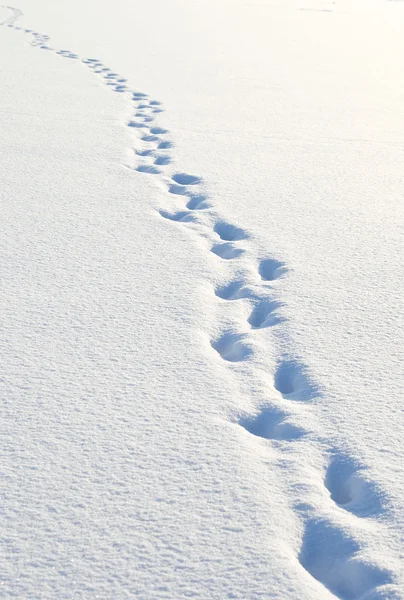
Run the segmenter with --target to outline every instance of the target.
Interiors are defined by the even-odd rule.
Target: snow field
[[[201,175],[176,170],[173,154],[175,147],[169,131],[158,124],[158,118],[163,110],[161,103],[143,92],[131,89],[123,77],[95,58],[81,58],[71,50],[54,50],[49,36],[19,27],[20,12],[16,8],[4,25],[31,36],[32,44],[48,52],[82,63],[110,88],[131,103],[132,113],[125,123],[133,141],[133,154],[128,155],[128,167],[146,180],[144,186],[161,200],[155,212],[156,232],[169,231],[170,227],[187,229],[185,235],[205,253],[209,265],[214,265],[215,278],[205,285],[201,300],[215,318],[198,334],[206,361],[215,365],[215,373],[239,389],[233,396],[239,399],[227,413],[239,442],[260,457],[259,461],[271,465],[280,479],[282,491],[293,516],[289,518],[299,532],[300,547],[293,547],[296,537],[288,548],[293,569],[302,582],[301,590],[292,581],[290,590],[277,583],[280,597],[295,597],[382,598],[400,598],[400,588],[395,584],[399,567],[398,559],[377,547],[385,535],[383,519],[390,509],[387,496],[371,478],[365,465],[326,438],[313,408],[325,393],[312,378],[305,362],[294,349],[292,340],[287,333],[288,321],[283,309],[282,284],[289,275],[289,268],[279,256],[258,254],[252,231],[227,218],[220,212]],[[230,597],[276,597],[275,588],[270,592],[258,587],[261,580],[247,576],[250,591],[240,590]],[[162,586],[157,597],[173,597],[173,588]],[[223,597],[219,577],[217,592],[217,597]],[[145,594],[132,586],[130,594]],[[278,558],[284,556],[277,547]],[[108,594],[106,586],[100,593]],[[157,225],[159,219],[165,227]],[[177,592],[185,595],[186,589]]]

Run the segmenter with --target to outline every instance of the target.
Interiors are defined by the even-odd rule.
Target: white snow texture
[[[0,195],[2,206],[1,264],[1,501],[0,599],[206,599],[359,600],[404,599],[404,423],[403,404],[404,291],[403,112],[404,2],[388,0],[139,0],[50,2],[21,0],[19,7],[1,6]]]

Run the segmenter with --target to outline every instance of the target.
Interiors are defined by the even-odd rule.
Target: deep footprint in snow
[[[170,164],[171,160],[171,157],[166,155],[158,155],[155,160],[154,163],[154,164],[163,166],[164,165]]]
[[[277,260],[273,259],[265,259],[260,262],[258,270],[261,277],[264,281],[273,281],[283,275],[286,271],[285,264]]]
[[[233,281],[226,285],[217,287],[215,291],[216,296],[220,298],[228,301],[237,300],[241,298],[254,298],[253,294],[246,288],[244,282],[241,280]]]
[[[349,533],[328,520],[317,518],[309,519],[306,523],[299,558],[299,562],[308,573],[327,588],[341,600],[352,600],[361,598],[368,594],[365,598],[388,598],[388,596],[377,594],[377,587],[393,582],[390,573],[360,559],[360,545],[351,537]]]
[[[201,178],[199,177],[183,173],[177,173],[172,176],[172,180],[176,183],[183,186],[190,185],[195,185],[201,183]]]
[[[245,335],[232,333],[225,333],[216,340],[211,342],[212,347],[216,350],[224,360],[231,362],[238,362],[246,360],[252,353],[251,348],[245,343]]]
[[[226,260],[230,260],[236,258],[240,256],[244,253],[243,249],[236,248],[232,243],[226,242],[228,243],[215,244],[211,249],[212,252],[221,258]]]
[[[178,195],[188,195],[189,193],[186,187],[181,185],[174,184],[170,184],[168,190],[171,194]]]
[[[245,239],[249,237],[247,233],[242,229],[224,221],[220,221],[214,225],[214,230],[219,236],[223,241],[234,241],[241,240]]]
[[[268,300],[262,300],[255,305],[248,319],[248,323],[250,324],[253,329],[257,329],[261,328],[270,327],[280,323],[282,320],[280,316],[276,314],[276,310],[280,308],[281,304],[279,302]]]
[[[299,361],[290,359],[280,362],[277,368],[274,379],[274,388],[286,399],[300,401],[307,401],[313,399],[316,394],[318,394],[318,390],[312,381],[310,381],[306,373],[306,369]]]
[[[138,172],[150,174],[160,174],[161,172],[160,170],[155,167],[151,165],[139,165],[136,169]]]
[[[261,409],[258,415],[251,417],[244,417],[239,419],[238,423],[251,434],[264,439],[269,439],[283,441],[291,441],[299,439],[308,433],[303,429],[288,421],[289,415],[280,409],[272,407],[266,407]]]
[[[209,208],[209,204],[207,201],[206,197],[202,195],[198,195],[200,196],[191,196],[186,206],[189,210],[201,210]]]
[[[361,517],[366,517],[378,515],[382,512],[387,504],[387,500],[375,482],[371,480],[368,470],[361,466],[351,458],[341,453],[337,453],[332,457],[327,470],[325,480],[325,486],[329,491],[332,499],[337,505],[354,514]]]
[[[158,148],[160,150],[164,150],[169,149],[173,147],[173,142],[166,140],[164,140],[159,143]]]
[[[144,157],[150,156],[154,156],[155,151],[151,149],[147,149],[149,150],[138,150],[136,151],[136,155]]]
[[[169,220],[179,222],[194,222],[196,221],[195,217],[192,213],[191,211],[181,211],[174,213],[170,213],[166,211],[160,209],[159,213],[161,216]]]
[[[141,138],[141,141],[150,143],[155,142],[159,142],[160,140],[161,139],[154,135],[146,135]]]
[[[146,128],[147,126],[143,121],[139,122],[140,121],[134,121],[132,120],[128,122],[128,127],[135,128]]]
[[[163,135],[169,132],[167,131],[169,130],[159,127],[153,127],[150,129],[150,133],[152,134],[159,135]]]

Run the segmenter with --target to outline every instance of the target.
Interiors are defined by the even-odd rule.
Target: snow
[[[1,598],[248,598],[372,600],[404,598],[403,369],[403,153],[402,3],[382,0],[291,0],[119,1],[52,3],[22,0],[17,8],[1,7],[0,49],[2,60],[0,186],[3,214],[1,245],[2,383],[1,455],[2,501]]]

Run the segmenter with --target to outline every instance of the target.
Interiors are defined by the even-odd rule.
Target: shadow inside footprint
[[[283,275],[286,271],[285,264],[281,262],[274,259],[265,259],[260,262],[259,267],[259,273],[261,277],[264,281],[273,281]]]
[[[299,557],[299,561],[306,570],[340,599],[351,600],[362,598],[367,593],[381,585],[390,583],[392,579],[390,573],[376,566],[361,560],[358,554],[360,549],[359,544],[349,536],[349,532],[324,519],[319,518],[307,520]]]
[[[173,147],[173,142],[167,140],[165,141],[161,141],[158,146],[159,151],[160,150],[169,149]]]
[[[154,135],[146,135],[142,137],[141,140],[145,142],[156,142],[160,140],[158,139],[161,139]]]
[[[160,127],[152,127],[150,130],[151,133],[157,135],[162,135],[168,133],[168,130]]]
[[[166,165],[170,163],[171,162],[171,158],[169,156],[161,155],[159,156],[157,156],[154,162],[154,164],[159,165]]]
[[[318,394],[318,390],[312,381],[310,381],[306,373],[306,369],[298,360],[285,360],[279,364],[274,377],[274,387],[281,393],[284,398],[299,401],[307,401],[313,399],[316,394]]]
[[[212,247],[211,251],[218,256],[223,259],[228,260],[236,258],[240,256],[244,253],[245,250],[234,247],[232,243],[223,243],[221,244],[216,244]]]
[[[168,190],[171,194],[178,195],[188,195],[188,192],[186,186],[176,185],[170,184]]]
[[[284,412],[278,409],[271,407],[267,407],[262,409],[260,413],[254,417],[241,418],[238,423],[251,434],[266,439],[290,441],[299,439],[307,433],[303,429],[287,421],[288,415]]]
[[[137,122],[132,120],[128,122],[128,127],[135,128],[144,128],[148,126],[143,122]]]
[[[183,173],[177,173],[172,176],[173,181],[178,184],[183,185],[193,185],[197,184],[201,182],[201,178]]]
[[[215,291],[216,296],[225,300],[236,300],[242,298],[254,298],[253,294],[245,286],[244,281],[233,281],[226,285],[218,287]]]
[[[282,318],[276,314],[276,310],[282,305],[278,302],[269,300],[262,300],[257,304],[252,311],[248,321],[252,328],[258,329],[273,326],[282,322]]]
[[[225,333],[218,339],[211,342],[212,347],[216,350],[224,360],[231,362],[237,362],[245,360],[253,353],[250,347],[245,344],[245,336],[233,333]]]
[[[227,241],[233,241],[245,239],[250,236],[242,229],[224,221],[220,221],[214,226],[214,230],[219,236],[222,240]]]
[[[139,165],[136,169],[138,172],[150,174],[159,174],[160,172],[160,170],[153,166],[147,165]]]
[[[382,512],[387,503],[387,499],[375,482],[370,479],[367,469],[357,463],[354,459],[342,454],[336,454],[331,460],[327,470],[325,481],[325,486],[329,490],[332,500],[337,504],[346,510],[358,516],[363,517],[378,515]]]
[[[151,156],[154,154],[154,150],[150,149],[148,150],[138,150],[136,151],[136,155],[144,157]]]
[[[181,222],[195,222],[196,220],[192,212],[188,211],[181,211],[174,213],[170,213],[166,211],[160,210],[159,213],[161,216],[172,221]]]
[[[188,209],[193,210],[202,210],[208,208],[209,208],[209,204],[206,201],[206,197],[201,195],[199,196],[191,196],[190,199],[186,205]]]

